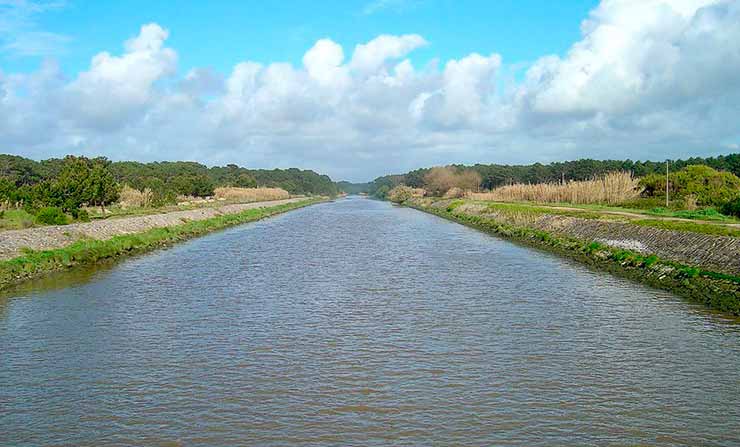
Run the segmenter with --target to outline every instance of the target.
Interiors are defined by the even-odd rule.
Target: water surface
[[[740,443],[740,327],[737,323],[660,292],[409,209],[367,199],[354,198],[310,207],[211,235],[100,269],[81,270],[22,287],[0,301],[0,445],[182,445],[187,446],[278,445],[481,445],[559,446],[592,445],[731,446]]]

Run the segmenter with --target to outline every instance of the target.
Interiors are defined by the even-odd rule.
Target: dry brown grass
[[[118,203],[123,208],[147,207],[151,205],[153,197],[152,189],[145,188],[142,192],[127,185],[122,186]]]
[[[214,190],[214,196],[218,199],[222,199],[231,201],[248,202],[254,202],[286,199],[290,198],[290,194],[286,190],[279,188],[250,188],[228,187],[219,187]]]
[[[470,193],[466,196],[470,199],[508,202],[527,201],[531,202],[617,205],[638,198],[640,194],[640,190],[637,179],[627,172],[612,172],[601,177],[586,181],[572,181],[565,183],[517,184],[500,187],[489,192],[475,193]]]

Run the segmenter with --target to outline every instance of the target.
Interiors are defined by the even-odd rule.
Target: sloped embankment
[[[47,227],[46,239],[33,239],[35,246],[48,247],[35,250],[21,247],[15,249],[23,253],[8,260],[0,260],[0,289],[50,272],[62,270],[78,265],[87,265],[132,254],[151,250],[227,227],[257,220],[302,207],[325,201],[327,198],[303,198],[297,199],[238,205],[230,205],[218,208],[193,210],[133,218],[110,220],[108,225],[95,225],[85,224],[77,226],[69,232],[68,227],[62,227],[68,234],[61,233],[62,237],[55,238],[61,228]],[[69,243],[64,243],[74,237],[79,238]],[[24,234],[37,235],[35,230]],[[14,252],[6,247],[5,254]],[[17,240],[13,240],[16,246],[20,244]]]
[[[493,233],[567,256],[684,296],[719,310],[740,315],[740,238],[719,236],[661,229],[603,219],[589,219],[544,213],[507,211],[490,207],[483,203],[460,200],[427,199],[410,199],[406,205],[444,217]]]
[[[0,260],[12,259],[22,255],[25,249],[38,250],[50,250],[65,247],[81,239],[105,240],[120,235],[140,233],[152,229],[179,225],[189,221],[199,221],[224,215],[235,214],[246,210],[270,207],[303,201],[306,198],[293,198],[289,199],[239,204],[232,204],[215,207],[206,207],[197,209],[134,217],[110,219],[60,226],[50,226],[0,232]]]

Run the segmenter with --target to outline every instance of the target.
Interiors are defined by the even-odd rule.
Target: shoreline
[[[82,237],[62,247],[45,250],[37,250],[25,249],[20,256],[0,261],[0,291],[25,281],[38,278],[50,273],[62,271],[78,266],[91,265],[104,260],[113,260],[158,249],[179,242],[195,238],[222,229],[259,220],[308,206],[329,201],[322,197],[299,200],[288,200],[278,204],[265,202],[250,203],[248,208],[238,209],[231,213],[217,214],[196,220],[190,220],[178,217],[180,224],[151,227],[139,232],[121,233],[105,239],[96,239],[88,237]]]
[[[458,206],[463,201],[411,199],[401,205],[447,219],[508,240],[575,260],[599,270],[604,271],[673,293],[694,302],[702,304],[710,308],[736,316],[740,315],[740,277],[730,274],[688,265],[672,260],[662,259],[654,254],[639,253],[632,250],[610,246],[598,241],[565,236],[523,225],[515,225],[493,217],[459,212],[452,203],[457,202]]]

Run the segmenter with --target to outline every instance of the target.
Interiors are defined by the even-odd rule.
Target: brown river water
[[[0,446],[98,446],[109,445],[186,446],[395,446],[579,446],[583,445],[740,446],[740,323],[667,294],[416,211],[358,197],[310,207],[220,232],[169,248],[93,269],[80,269],[23,285],[0,297]]]

